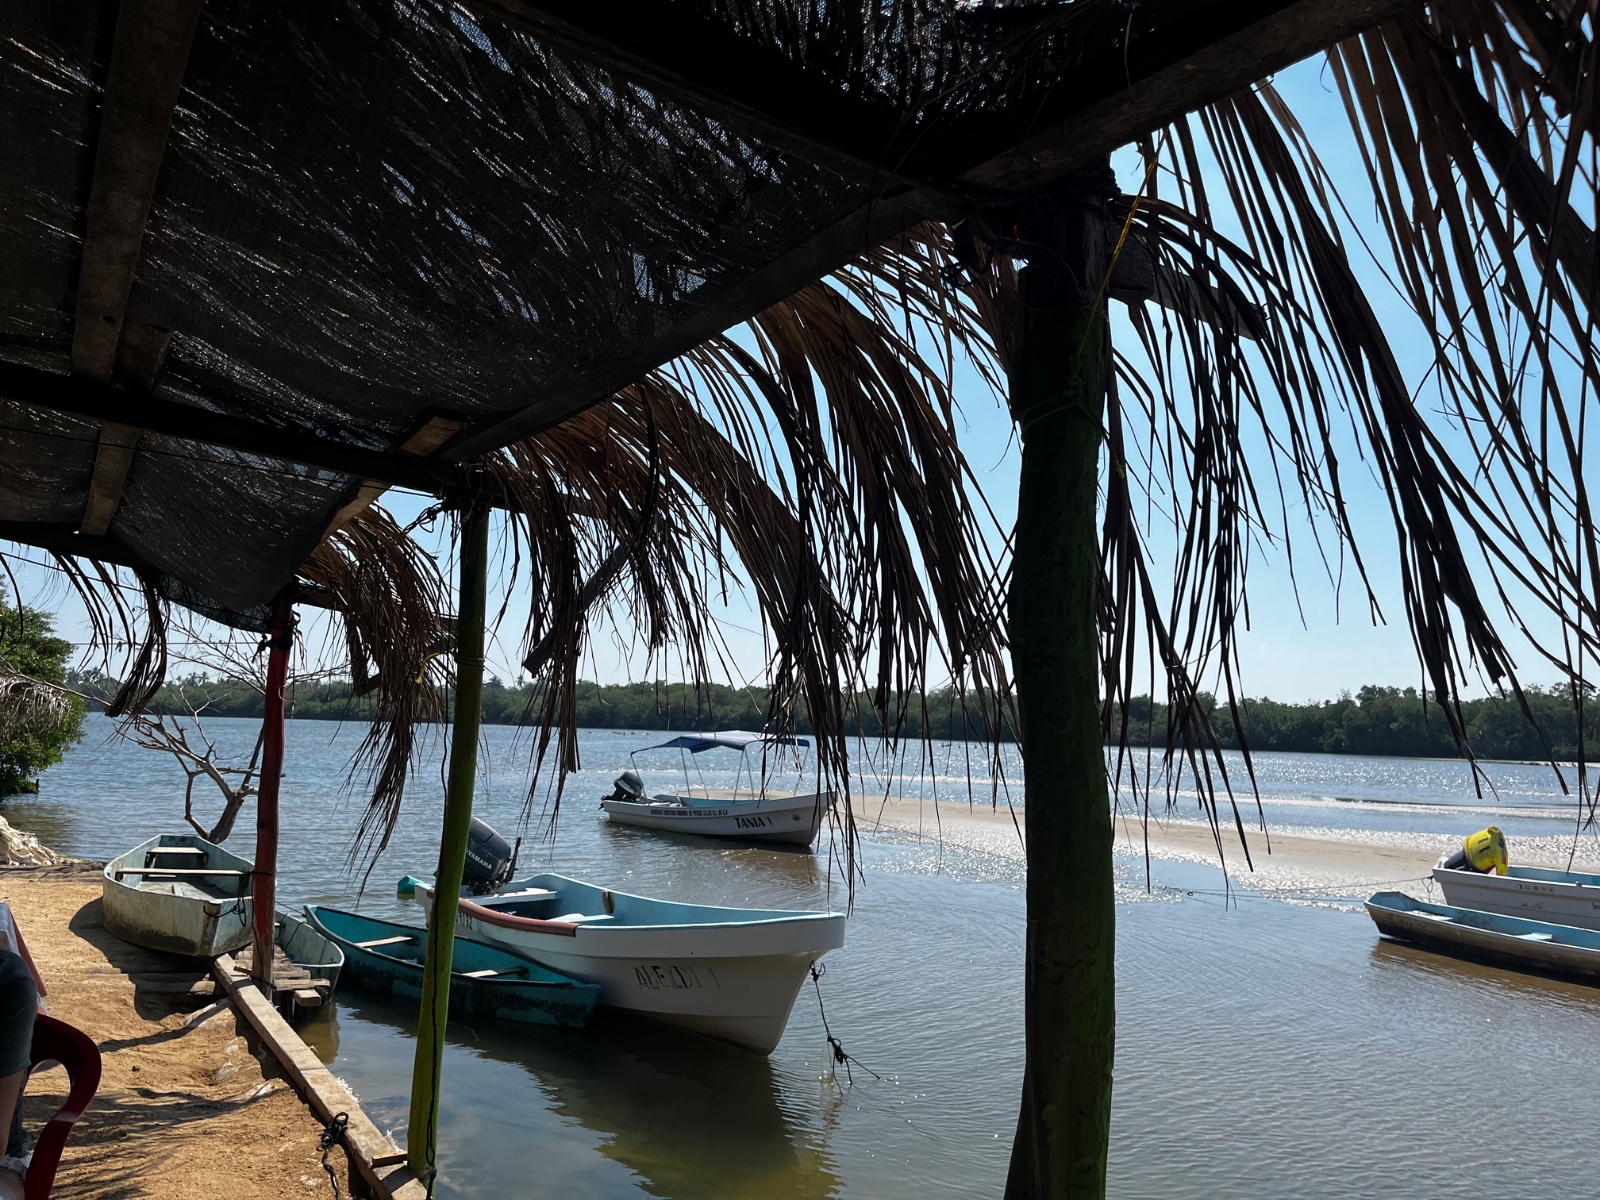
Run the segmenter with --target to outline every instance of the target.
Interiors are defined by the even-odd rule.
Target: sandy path
[[[1442,852],[1460,845],[1454,838],[1417,834],[1356,831],[1318,836],[1269,832],[1270,837],[1246,825],[1249,861],[1232,826],[1224,827],[1220,849],[1209,827],[1198,822],[1152,819],[1148,829],[1148,853],[1152,859],[1192,862],[1226,869],[1233,882],[1270,894],[1363,897],[1376,889],[1391,888],[1426,897],[1431,868]],[[857,799],[857,818],[862,830],[885,829],[987,854],[1021,858],[1024,848],[1017,827],[1022,813],[966,802]],[[1572,840],[1554,837],[1511,839],[1513,862],[1565,868]],[[1116,825],[1118,853],[1140,859],[1146,854],[1146,833],[1138,821],[1119,816]],[[1593,839],[1583,845],[1574,865],[1579,869],[1600,871],[1600,854]],[[1463,816],[1463,832],[1477,828],[1474,817]]]
[[[47,988],[49,1012],[83,1029],[102,1049],[104,1075],[97,1097],[67,1144],[53,1193],[56,1198],[234,1200],[333,1195],[316,1145],[322,1128],[270,1060],[264,1069],[254,1037],[229,1008],[188,1000],[180,1012],[167,997],[136,993],[129,975],[196,971],[197,961],[131,947],[108,934],[100,921],[100,882],[85,882],[82,874],[16,870],[0,872],[0,898],[9,901]],[[31,1080],[25,1117],[31,1132],[59,1106],[66,1089],[66,1073],[57,1067]],[[345,1184],[343,1150],[329,1156]]]

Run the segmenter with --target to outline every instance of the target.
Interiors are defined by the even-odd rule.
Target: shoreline
[[[1225,871],[1228,883],[1288,899],[1303,896],[1334,896],[1364,899],[1372,891],[1389,888],[1419,891],[1426,898],[1434,865],[1442,853],[1458,846],[1456,839],[1431,835],[1353,830],[1336,837],[1245,828],[1248,857],[1233,826],[1224,823],[1219,841],[1209,825],[1199,821],[1152,817],[1145,829],[1136,818],[1120,812],[1114,816],[1115,853],[1121,857],[1197,864]],[[995,808],[966,802],[876,798],[856,804],[856,821],[862,832],[888,831],[988,854],[1023,859],[1022,809]],[[1566,869],[1573,843],[1570,836],[1517,839],[1512,844],[1514,863]],[[1600,872],[1600,849],[1587,840],[1571,858],[1571,869]]]
[[[0,873],[0,898],[8,902],[47,990],[45,1004],[52,1015],[84,1031],[101,1049],[103,1074],[96,1096],[68,1139],[54,1184],[57,1194],[221,1197],[244,1200],[332,1194],[319,1145],[323,1128],[285,1078],[275,1059],[227,999],[187,998],[167,981],[203,975],[199,961],[132,947],[108,934],[102,922],[100,873],[89,867],[9,868]],[[26,1091],[25,1122],[31,1138],[66,1097],[66,1073],[56,1066],[35,1074]],[[337,1146],[328,1157],[346,1196],[350,1192],[345,1150]]]

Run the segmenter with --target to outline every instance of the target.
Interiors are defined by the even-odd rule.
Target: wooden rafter
[[[434,415],[395,449],[397,454],[426,459],[432,455],[463,427],[464,423],[461,419]],[[389,487],[380,480],[366,479],[357,489],[354,494],[335,514],[324,535],[325,540],[372,505]]]
[[[104,383],[112,379],[127,321],[127,306],[174,110],[203,0],[123,0],[119,5],[87,212],[71,356],[72,373]],[[81,529],[93,538],[105,535],[115,514],[140,434],[137,428],[111,420],[103,425]]]
[[[766,308],[921,221],[948,212],[951,191],[966,187],[976,194],[1026,194],[1176,119],[1419,4],[1418,0],[1208,0],[1190,5],[1171,37],[1147,40],[1101,69],[1063,80],[1046,106],[1026,114],[1004,114],[961,125],[943,143],[938,160],[912,145],[906,153],[881,124],[863,120],[867,145],[849,137],[837,107],[787,104],[768,78],[761,92],[742,69],[728,73],[720,111],[737,115],[762,102],[762,121],[784,125],[784,146],[827,166],[841,153],[894,177],[908,173],[936,181],[929,189],[887,190],[767,266],[727,284],[688,317],[632,357],[541,386],[537,400],[478,421],[446,447],[442,456],[465,460],[501,447],[590,406],[710,337]],[[635,19],[655,30],[666,11],[681,30],[687,20],[678,5],[639,0],[471,0],[480,11],[492,9],[533,27],[618,71],[651,82],[675,78],[686,103],[719,103],[704,99],[713,64],[700,63],[699,28],[645,45],[629,29]],[[892,161],[874,163],[872,145],[888,146]]]
[[[405,486],[436,495],[465,490],[472,486],[461,467],[422,459],[406,454],[374,450],[306,431],[268,425],[78,377],[71,377],[7,362],[0,362],[0,398],[104,422],[124,422],[142,432],[153,432],[287,462],[339,472],[391,486]]]

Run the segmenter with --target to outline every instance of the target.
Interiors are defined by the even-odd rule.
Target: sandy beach
[[[137,989],[131,976],[193,969],[190,961],[125,945],[106,932],[100,920],[100,882],[95,871],[16,868],[0,872],[0,898],[9,903],[48,991],[46,1002],[51,1014],[80,1028],[101,1047],[104,1075],[96,1098],[67,1143],[52,1194],[60,1198],[182,1197],[186,1200],[265,1200],[269,1197],[333,1195],[317,1144],[323,1129],[229,1005],[172,998]],[[24,1118],[32,1131],[62,1104],[67,1086],[65,1071],[56,1067],[30,1080]],[[344,1188],[346,1167],[342,1149],[329,1155]]]
[[[1427,898],[1432,868],[1441,854],[1460,844],[1447,837],[1365,830],[1331,831],[1325,836],[1279,833],[1246,825],[1244,841],[1232,824],[1223,824],[1219,838],[1208,825],[1197,821],[1152,818],[1146,825],[1128,814],[1117,815],[1117,853],[1135,858],[1196,863],[1225,870],[1229,881],[1270,895],[1362,898],[1376,890],[1393,888]],[[1023,857],[1022,810],[960,801],[856,799],[857,819],[863,831],[884,830],[994,855]],[[1600,871],[1600,857],[1592,840],[1580,843],[1575,857],[1570,837],[1513,838],[1513,861],[1530,865]]]

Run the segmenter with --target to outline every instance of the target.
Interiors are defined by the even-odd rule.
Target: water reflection
[[[1530,970],[1513,970],[1475,959],[1467,955],[1432,950],[1386,939],[1378,939],[1371,948],[1370,959],[1375,969],[1408,974],[1430,980],[1437,980],[1481,990],[1512,993],[1600,1009],[1600,985]]]
[[[541,1101],[553,1120],[593,1132],[598,1153],[628,1170],[634,1187],[665,1200],[814,1200],[840,1195],[842,1186],[830,1153],[805,1135],[803,1125],[790,1117],[781,1085],[768,1059],[623,1014],[600,1010],[586,1031],[547,1028],[510,1029],[489,1022],[476,1027],[451,1023],[447,1049],[515,1067],[525,1076],[525,1094],[508,1094],[504,1084],[487,1090],[447,1061],[447,1108],[466,1109],[473,1127],[515,1110],[524,1130],[532,1124],[526,1105]],[[443,1179],[470,1194],[520,1194],[519,1184],[536,1171],[541,1183],[555,1185],[548,1160],[525,1140],[498,1144],[492,1163],[478,1159],[465,1168],[445,1162]],[[344,989],[338,998],[339,1020],[375,1027],[409,1047],[415,1028],[414,1012],[358,991]]]

